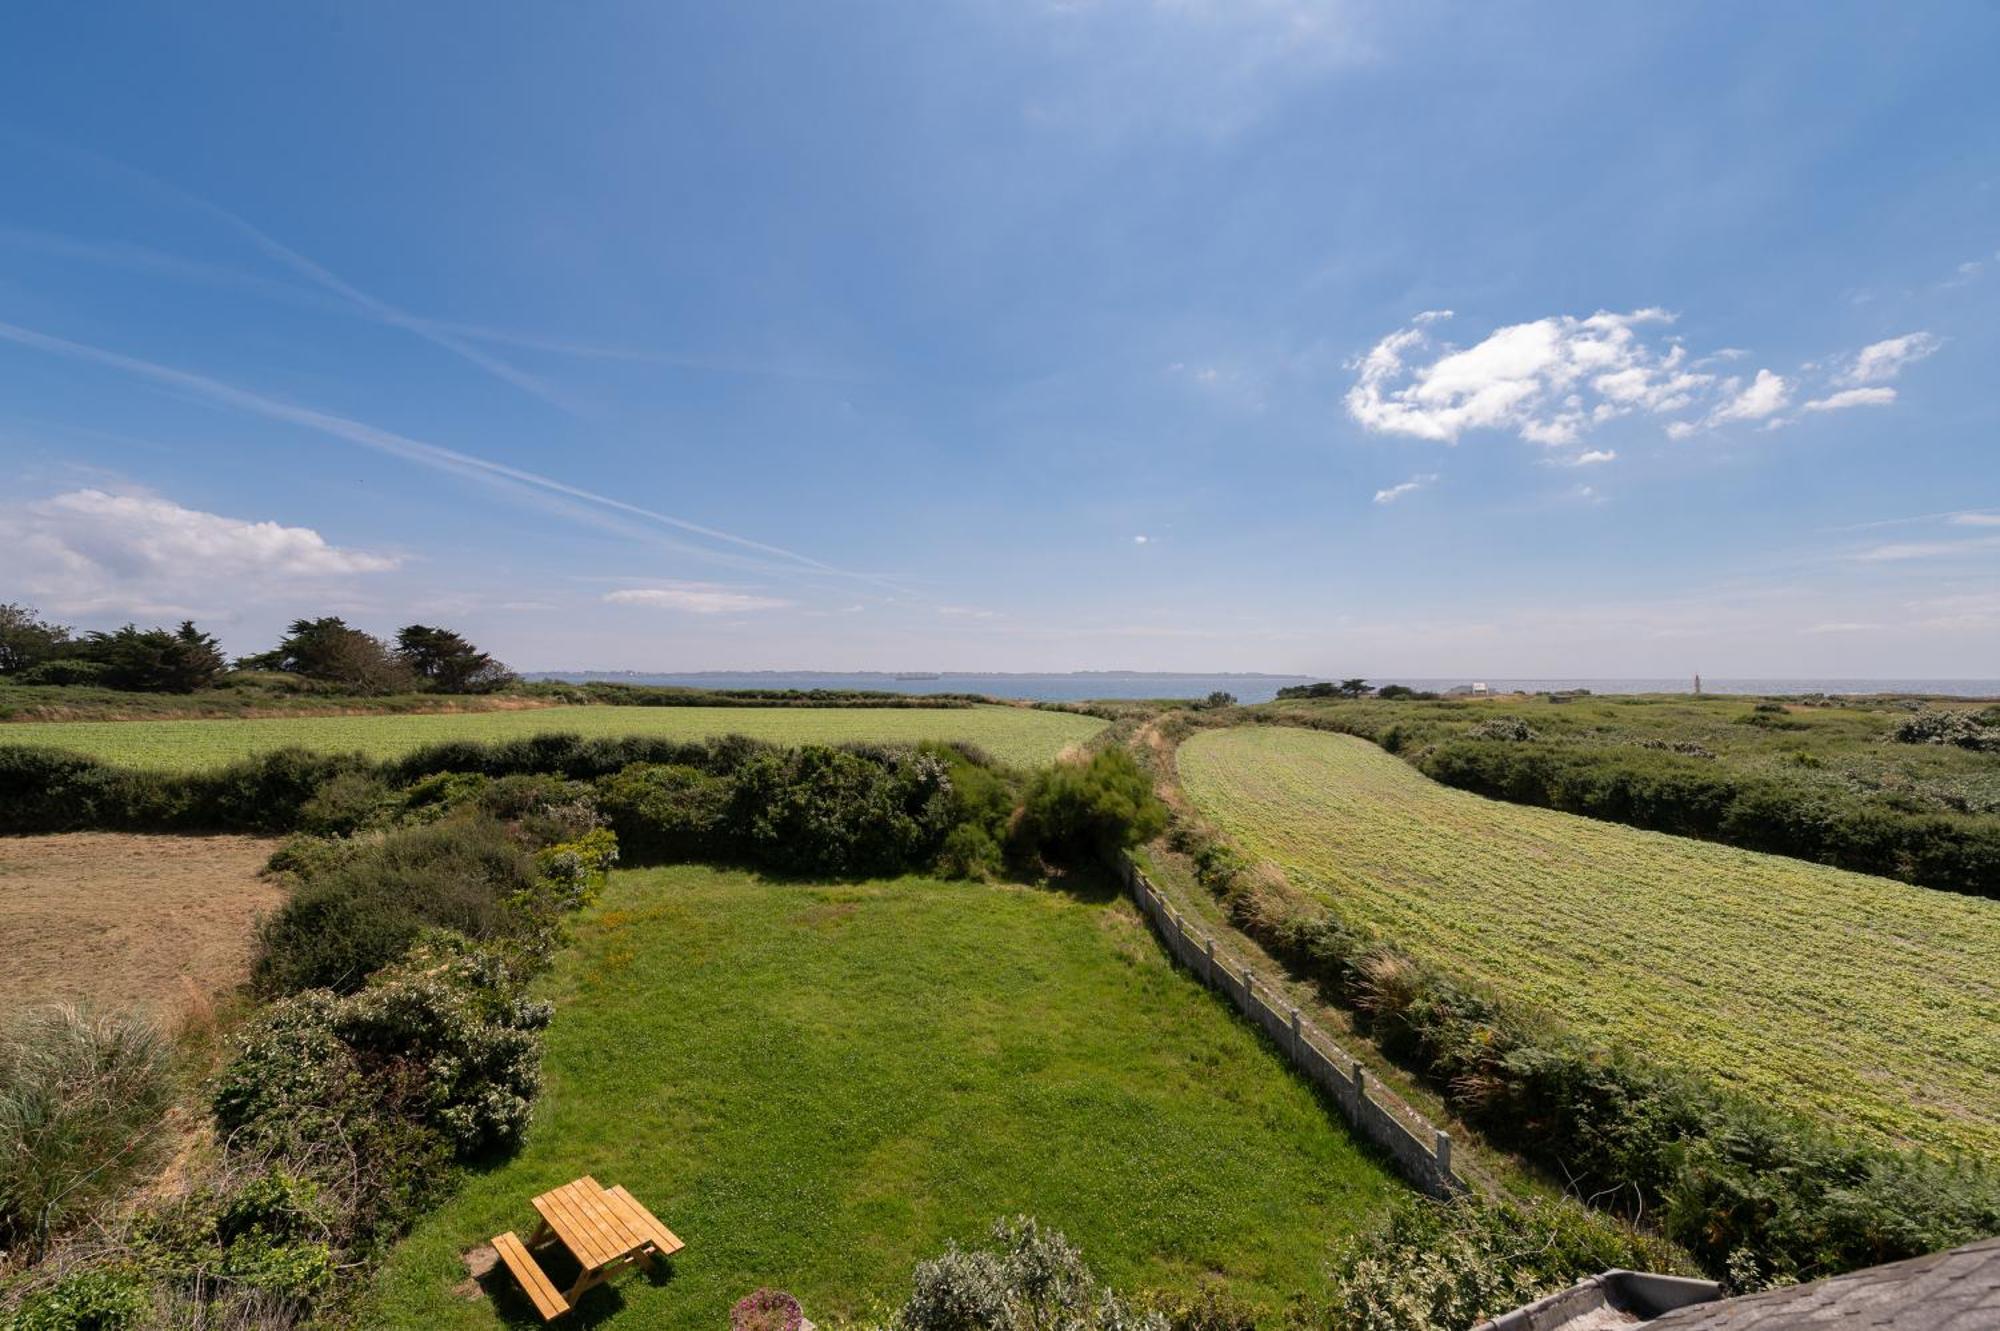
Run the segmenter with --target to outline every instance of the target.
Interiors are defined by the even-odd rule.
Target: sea
[[[526,678],[576,682],[595,681],[718,689],[855,689],[909,694],[970,693],[1000,698],[1042,701],[1202,697],[1221,690],[1243,703],[1270,701],[1281,687],[1310,683],[1324,677],[1251,673],[1200,674],[1120,671],[1055,673],[978,673],[898,674],[886,672],[732,671],[673,673],[599,671],[552,671],[527,674]],[[1701,687],[1705,693],[1745,695],[1850,694],[1912,694],[1978,698],[2000,697],[2000,679],[1702,678]],[[1495,692],[1529,692],[1582,689],[1601,694],[1693,693],[1693,677],[1639,679],[1454,677],[1370,677],[1370,685],[1402,684],[1412,688],[1440,692],[1479,681]]]

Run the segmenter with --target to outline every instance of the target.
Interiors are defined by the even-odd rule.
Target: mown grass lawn
[[[358,751],[378,759],[398,756],[428,744],[449,740],[502,740],[555,732],[579,733],[587,737],[641,735],[693,740],[735,733],[786,745],[856,741],[960,740],[975,743],[1003,762],[1032,767],[1053,761],[1067,746],[1087,740],[1106,724],[1090,716],[1006,706],[955,708],[816,708],[577,706],[454,713],[92,722],[23,722],[0,726],[0,744],[59,746],[124,766],[191,771],[292,745],[328,752]]]
[[[1623,1043],[1771,1102],[1894,1141],[1995,1156],[2000,1142],[2000,903],[1547,810],[1501,803],[1440,785],[1364,739],[1279,726],[1201,732],[1180,747],[1179,776],[1196,806],[1251,854],[1277,863],[1297,886],[1323,895],[1413,953],[1550,1012],[1591,1036]]]
[[[456,1296],[464,1252],[502,1230],[531,1228],[530,1196],[582,1174],[627,1186],[688,1243],[665,1280],[634,1274],[584,1300],[579,1324],[714,1331],[736,1299],[763,1284],[791,1289],[818,1322],[863,1316],[901,1301],[913,1264],[953,1241],[978,1241],[995,1218],[1025,1211],[1067,1232],[1119,1288],[1189,1287],[1208,1274],[1272,1311],[1293,1293],[1321,1289],[1328,1243],[1373,1219],[1405,1190],[1253,1032],[1187,976],[1173,970],[1123,898],[912,879],[831,888],[774,883],[735,873],[685,867],[619,873],[555,972],[544,1091],[528,1138],[516,1158],[475,1178],[392,1255],[365,1322],[395,1327],[480,1328],[533,1319],[502,1279],[500,1303]]]

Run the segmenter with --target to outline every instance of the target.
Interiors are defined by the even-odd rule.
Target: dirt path
[[[276,843],[268,839],[236,836],[188,837],[74,833],[0,840],[0,1008],[71,1000],[141,1009],[165,1021],[239,982],[247,971],[254,918],[278,904],[281,891],[257,875]]]

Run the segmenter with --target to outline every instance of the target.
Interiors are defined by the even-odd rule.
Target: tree
[[[36,608],[10,603],[0,604],[0,675],[16,674],[41,662],[69,654],[72,645],[71,630],[67,627],[43,620]]]
[[[1238,700],[1234,695],[1225,691],[1216,690],[1208,694],[1201,704],[1204,708],[1215,709],[1235,706]]]
[[[186,693],[211,685],[226,663],[215,637],[199,631],[192,621],[183,621],[177,631],[155,628],[143,631],[129,623],[113,633],[91,632],[78,647],[77,655],[103,666],[102,682],[112,688],[136,691]]]
[[[357,692],[374,693],[393,692],[414,682],[411,672],[378,638],[347,625],[342,618],[330,616],[312,620],[300,619],[290,625],[286,637],[272,651],[241,659],[239,666],[244,669],[281,671],[332,683]]]
[[[1343,680],[1336,688],[1337,695],[1346,698],[1359,698],[1367,695],[1370,690],[1364,678],[1356,677]]]
[[[459,694],[488,692],[512,682],[515,677],[505,666],[455,632],[447,629],[414,624],[398,631],[395,657],[413,673],[439,692]]]

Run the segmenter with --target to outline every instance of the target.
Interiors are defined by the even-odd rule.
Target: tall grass
[[[24,1012],[0,1030],[0,1242],[12,1249],[37,1250],[55,1235],[92,1214],[103,1202],[122,1195],[131,1179],[156,1159],[161,1127],[170,1096],[167,1042],[156,1028],[142,1021],[61,1005]]]

